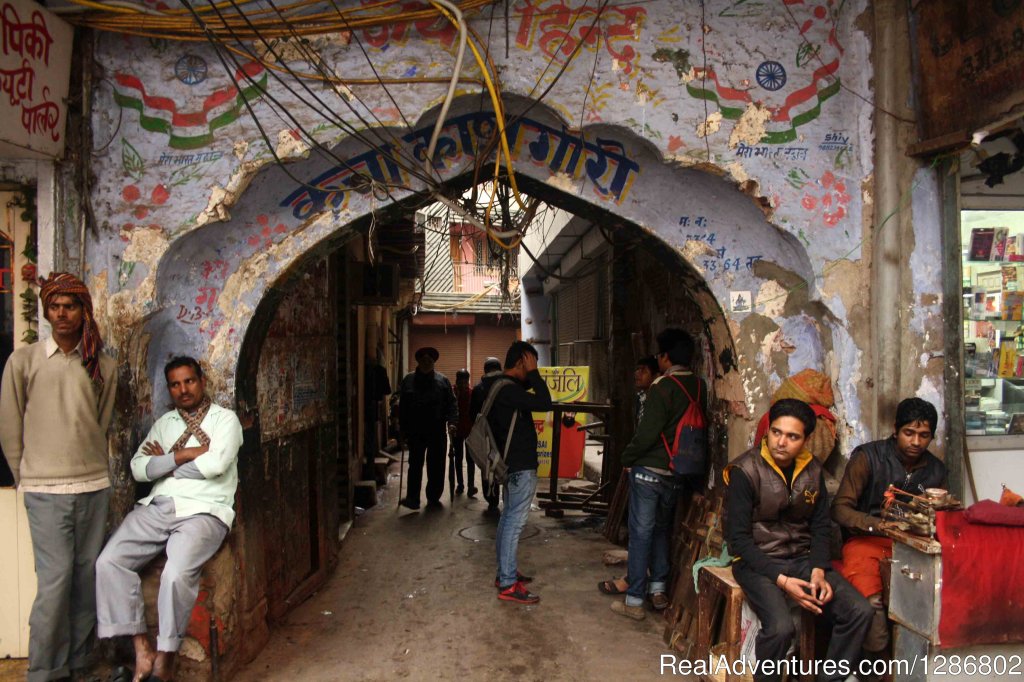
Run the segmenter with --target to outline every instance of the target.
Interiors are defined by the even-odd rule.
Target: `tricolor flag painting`
[[[782,30],[797,32],[804,44],[796,55],[786,54],[771,55],[749,72],[732,66],[722,65],[717,68],[709,61],[706,68],[694,67],[694,78],[685,85],[689,96],[716,104],[724,119],[738,120],[752,102],[772,113],[765,132],[759,143],[764,144],[784,144],[797,140],[799,128],[821,116],[823,104],[840,92],[841,86],[839,71],[843,50],[836,36],[836,24],[841,7],[831,0],[812,6],[804,4],[803,0],[782,0],[793,23],[785,24]],[[784,39],[776,42],[782,46],[789,44]]]
[[[173,99],[147,92],[147,88],[139,78],[131,74],[119,73],[115,75],[115,101],[123,108],[130,108],[139,112],[140,125],[146,130],[167,135],[170,148],[185,150],[197,149],[210,145],[214,140],[214,131],[236,121],[244,111],[245,102],[259,98],[266,90],[267,76],[264,66],[254,61],[240,67],[234,74],[234,83],[217,90],[205,97],[200,108],[194,111],[179,111],[179,106]]]

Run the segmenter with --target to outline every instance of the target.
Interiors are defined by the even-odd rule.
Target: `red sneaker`
[[[535,579],[531,576],[528,576],[523,574],[517,570],[516,581],[523,583],[528,583],[533,581]],[[500,589],[500,580],[497,575],[494,581],[494,587]]]
[[[502,590],[498,593],[498,599],[529,605],[536,604],[540,601],[540,597],[530,592],[527,588],[524,583],[517,581],[516,583]]]

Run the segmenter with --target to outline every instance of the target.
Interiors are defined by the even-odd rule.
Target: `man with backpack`
[[[489,357],[484,361],[482,378],[472,389],[470,404],[470,422],[474,422],[481,411],[490,389],[494,382],[503,376],[501,359]],[[485,516],[494,517],[499,515],[499,503],[500,487],[485,479],[485,474],[481,468],[481,487],[483,491],[483,495],[488,504],[487,508],[484,512]]]
[[[504,454],[508,472],[502,487],[504,495],[504,509],[497,528],[496,549],[498,571],[495,581],[499,599],[524,604],[536,604],[540,598],[528,590],[525,583],[533,579],[518,572],[517,561],[518,541],[528,517],[537,486],[537,435],[531,413],[550,411],[552,404],[549,388],[537,369],[537,350],[525,341],[515,341],[507,351],[503,375],[492,382],[489,391],[497,391],[485,415],[496,445]]]
[[[694,422],[691,436],[703,438],[703,412],[707,391],[703,381],[690,370],[694,349],[693,338],[681,329],[669,328],[656,335],[658,350],[656,357],[661,374],[648,389],[642,417],[630,442],[621,455],[622,466],[629,468],[630,484],[628,518],[628,586],[624,601],[614,601],[611,607],[616,613],[637,620],[645,618],[644,599],[649,596],[653,608],[659,611],[668,607],[666,583],[670,571],[669,536],[679,491],[685,485],[690,485],[703,474],[704,459],[696,458],[682,467],[670,457],[678,442],[677,433],[685,415]]]

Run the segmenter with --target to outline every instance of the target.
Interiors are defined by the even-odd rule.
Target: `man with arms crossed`
[[[792,601],[812,613],[823,614],[832,624],[832,635],[817,679],[845,680],[859,662],[862,643],[874,613],[870,605],[844,578],[831,570],[829,558],[830,528],[823,470],[804,444],[816,425],[816,416],[808,404],[796,399],[781,399],[770,407],[768,434],[750,450],[734,461],[723,473],[727,488],[725,533],[730,553],[737,558],[733,564],[733,575],[762,624],[754,645],[759,667],[754,677],[758,682],[775,681],[782,677],[778,664],[784,659],[795,632],[789,608]],[[841,661],[849,668],[842,675]]]
[[[54,273],[40,284],[43,311],[53,330],[50,338],[16,350],[7,361],[0,392],[0,442],[18,488],[23,491],[33,546],[38,588],[30,617],[28,681],[35,682],[65,678],[87,667],[96,627],[95,562],[103,543],[110,490],[106,433],[113,414],[116,383],[116,361],[102,353],[103,343],[94,319],[90,293],[81,280],[67,273]]]
[[[100,638],[132,634],[136,655],[135,682],[148,679],[157,682],[173,678],[175,656],[185,634],[198,592],[201,569],[220,547],[234,519],[233,507],[237,482],[237,454],[242,441],[242,426],[233,412],[212,403],[205,393],[205,380],[199,363],[191,357],[176,357],[165,366],[165,377],[174,409],[158,419],[131,461],[132,474],[138,482],[154,482],[151,493],[129,513],[98,559],[96,589]],[[157,602],[159,630],[155,651],[148,637],[139,571],[166,548],[167,561],[161,575]]]

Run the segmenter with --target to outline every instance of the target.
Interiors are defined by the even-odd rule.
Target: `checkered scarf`
[[[208,396],[204,396],[196,411],[191,414],[178,408],[177,412],[186,423],[186,429],[183,433],[172,446],[170,452],[176,452],[184,447],[193,434],[202,446],[208,446],[211,442],[209,436],[201,429],[201,424],[210,408],[212,402]]]
[[[73,296],[79,299],[83,308],[83,323],[81,345],[83,359],[82,363],[97,389],[102,390],[104,382],[100,369],[99,356],[104,345],[94,318],[92,301],[88,288],[80,279],[69,273],[57,272],[50,275],[49,279],[40,278],[41,295],[44,311],[55,296],[62,295]]]

